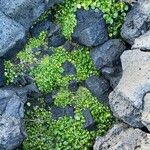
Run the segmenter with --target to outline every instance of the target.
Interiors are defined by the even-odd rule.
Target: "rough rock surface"
[[[106,104],[108,100],[108,96],[110,91],[110,87],[109,83],[104,77],[92,76],[88,78],[85,82],[86,87],[90,90],[91,93],[101,101],[105,102]]]
[[[143,101],[144,105],[143,103],[142,117],[141,119],[144,126],[146,126],[149,131],[150,131],[150,93],[147,93],[144,98],[144,103]]]
[[[21,46],[25,43],[26,39],[26,35],[25,28],[23,26],[9,18],[3,13],[0,10],[0,35],[1,33],[0,42],[0,57],[5,56],[3,57],[7,57],[16,52],[19,49],[23,47]],[[8,54],[9,52],[9,55]]]
[[[106,136],[97,138],[93,149],[96,150],[149,150],[150,146],[150,134],[148,134],[138,129],[131,128],[124,124],[116,124],[107,134]]]
[[[125,39],[129,44],[133,44],[135,39],[146,32],[149,28],[150,26],[149,21],[150,23],[150,4],[148,0],[139,0],[137,4],[136,4],[132,7],[131,11],[129,11],[127,15],[126,20],[122,28],[121,34],[124,40]]]
[[[24,119],[23,121],[24,115],[24,105],[27,99],[27,96],[30,96],[36,92],[38,91],[34,91],[33,86],[27,85],[26,87],[22,88],[13,87],[9,87],[1,88],[0,91],[0,150],[12,150],[18,147],[22,143],[26,136],[26,133],[24,127]]]
[[[130,51],[125,51],[121,57],[122,64],[123,70],[123,74],[121,79],[119,83],[112,93],[110,94],[109,99],[110,106],[112,110],[114,115],[130,125],[136,127],[142,127],[143,125],[141,121],[141,114],[143,106],[143,97],[144,97],[146,93],[150,91],[150,53],[146,52],[143,52],[139,50],[128,50]]]
[[[78,43],[89,47],[96,46],[102,44],[106,41],[108,40],[108,36],[106,24],[103,18],[103,16],[102,12],[95,12],[95,11],[91,9],[87,11],[82,9],[79,9],[77,12],[77,26],[76,26],[74,31],[73,36],[74,41]]]
[[[102,68],[101,73],[102,71],[103,76],[109,81],[112,88],[114,89],[118,84],[122,76],[122,69],[121,65],[121,64],[114,67],[106,67]]]
[[[14,0],[0,0],[0,10],[8,16],[17,22],[21,24],[27,29],[31,26],[33,21],[34,21],[48,8],[53,6],[54,4],[59,3],[64,1],[62,0]]]
[[[43,0],[14,0],[16,1],[12,0],[0,0],[0,10],[6,14],[8,16],[13,19],[17,22],[21,24],[26,28],[28,29],[31,25],[34,20],[36,19],[44,12],[45,8],[45,4]]]
[[[146,32],[146,33],[135,39],[134,44],[132,47],[132,49],[140,49],[144,51],[150,51],[150,30]]]
[[[3,150],[10,150],[14,149],[20,145],[26,136],[25,129],[24,131],[23,124],[24,111],[23,108],[24,104],[26,101],[26,92],[24,91],[5,90],[3,90],[1,89],[0,92],[0,149]]]
[[[126,48],[126,47],[123,41],[119,39],[112,39],[106,42],[102,45],[92,49],[90,53],[92,59],[96,68],[100,70],[101,69],[104,67],[109,67],[107,66],[112,67],[114,63],[114,62],[118,61],[119,58],[120,60],[120,55],[123,53]]]

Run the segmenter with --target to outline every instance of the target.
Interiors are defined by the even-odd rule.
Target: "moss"
[[[105,134],[107,130],[111,127],[113,120],[113,118],[110,111],[107,107],[102,104],[98,102],[96,98],[92,96],[90,92],[85,88],[80,88],[76,94],[71,93],[67,90],[63,88],[58,94],[56,97],[55,104],[59,106],[63,106],[63,107],[69,104],[74,106],[76,110],[74,119],[69,117],[63,117],[56,121],[51,118],[51,113],[39,108],[34,111],[29,113],[26,120],[26,125],[27,129],[28,137],[24,143],[25,150],[31,149],[34,150],[68,150],[72,149],[73,150],[81,150],[79,149],[88,150],[92,147],[93,142],[97,135],[101,135]],[[88,131],[83,129],[83,125],[85,121],[81,111],[86,108],[90,109],[95,121],[97,124],[97,131]]]
[[[116,36],[120,34],[120,29],[125,18],[127,9],[128,9],[127,5],[123,2],[115,0],[83,0],[65,0],[64,3],[59,5],[56,9],[56,22],[60,24],[62,28],[62,31],[66,38],[71,39],[71,36],[73,32],[74,27],[75,27],[77,22],[75,14],[75,13],[79,7],[80,9],[81,7],[87,10],[87,9],[91,8],[93,9],[97,9],[101,10],[104,14],[104,19],[105,19],[108,26],[109,32],[109,36],[112,37]]]

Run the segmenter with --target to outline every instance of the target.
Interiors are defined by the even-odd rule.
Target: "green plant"
[[[42,92],[49,92],[58,87],[65,87],[71,79],[75,79],[79,81],[79,82],[87,79],[90,75],[94,74],[98,74],[98,73],[95,68],[89,54],[89,52],[86,48],[82,48],[74,51],[70,53],[65,50],[64,48],[61,47],[53,49],[53,54],[50,56],[46,56],[36,65],[34,69],[31,70],[31,75],[34,77],[37,84],[39,88]],[[62,74],[64,70],[63,71],[62,64],[67,60],[74,64],[77,70],[77,75],[67,76],[63,76]]]
[[[34,150],[78,150],[82,149],[84,150],[88,150],[92,147],[93,141],[96,137],[96,136],[105,134],[106,132],[111,126],[113,122],[113,118],[110,111],[107,107],[102,104],[98,102],[96,98],[92,96],[90,92],[85,88],[80,88],[76,94],[71,93],[67,90],[63,88],[58,94],[56,97],[55,104],[59,106],[63,106],[64,107],[69,104],[74,106],[75,108],[75,117],[73,118],[67,117],[63,117],[56,121],[51,118],[51,113],[39,108],[34,110],[34,111],[29,113],[26,117],[26,125],[28,136],[28,137],[24,143],[24,146],[25,150],[31,149]],[[95,121],[97,124],[97,130],[95,131],[88,131],[83,129],[83,126],[85,122],[84,118],[82,115],[82,110],[88,108],[89,108]]]
[[[57,22],[61,25],[63,34],[64,34],[66,38],[71,39],[71,35],[73,32],[73,30],[77,22],[76,18],[75,13],[77,10],[77,9],[82,7],[87,10],[88,9],[91,7],[93,9],[97,9],[101,10],[104,14],[104,19],[105,19],[108,26],[109,31],[109,35],[110,37],[118,35],[123,22],[126,15],[126,12],[128,8],[126,4],[123,2],[115,0],[75,0],[65,0],[64,3],[60,4],[56,9],[56,22]]]
[[[9,60],[10,61],[5,61],[5,70],[6,84],[8,85],[12,83],[13,83],[13,82],[15,78],[16,77],[21,74],[22,74],[23,70],[23,66],[20,64],[16,65],[14,64]]]

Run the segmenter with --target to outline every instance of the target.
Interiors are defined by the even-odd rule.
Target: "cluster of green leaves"
[[[38,56],[40,52],[35,53],[31,50],[34,48],[37,48],[43,45],[46,50],[47,46],[46,33],[42,32],[39,36],[38,38],[31,38],[23,50],[17,54],[16,58],[19,60],[19,64],[15,64],[10,61],[6,61],[6,65],[5,66],[6,70],[5,73],[7,78],[7,82],[8,84],[13,82],[14,78],[21,73],[21,71],[18,71],[21,65],[21,67],[22,73],[28,72],[35,80],[40,91],[46,93],[50,92],[51,91],[56,88],[64,86],[65,87],[71,79],[74,79],[80,82],[81,81],[86,80],[89,76],[94,74],[98,74],[98,73],[95,68],[91,59],[90,56],[89,52],[87,48],[76,48],[78,49],[71,52],[67,52],[63,47],[54,48],[53,50],[53,54],[51,56],[47,55],[41,58],[37,57]],[[72,76],[63,76],[62,74],[64,70],[63,69],[62,64],[66,61],[68,61],[75,65],[77,72],[77,74]]]
[[[61,89],[57,96],[55,98],[55,104],[59,106],[65,107],[67,105],[73,105],[75,108],[75,117],[73,118],[67,117],[63,117],[56,121],[51,118],[51,113],[46,111],[43,109],[36,109],[28,114],[26,120],[26,125],[28,136],[28,137],[24,143],[24,149],[27,150],[31,149],[34,150],[70,150],[78,150],[82,149],[85,150],[89,150],[92,146],[96,136],[105,134],[107,131],[111,126],[113,122],[113,118],[110,111],[107,107],[100,103],[98,101],[95,97],[93,97],[89,91],[85,88],[81,87],[77,92],[78,93],[72,93],[65,89]],[[85,120],[82,114],[82,110],[87,108],[90,108],[90,110],[94,119],[97,124],[97,130],[95,131],[88,131],[82,128],[85,122]]]
[[[58,87],[63,87],[67,86],[68,82],[72,79],[76,79],[78,81],[82,81],[87,79],[90,75],[94,74],[98,74],[98,73],[95,68],[89,54],[89,52],[86,48],[82,48],[75,50],[71,52],[67,52],[64,48],[61,47],[53,49],[53,54],[50,56],[46,56],[37,64],[35,68],[31,70],[31,75],[34,77],[37,84],[39,88],[42,92],[49,92]],[[62,75],[64,70],[63,69],[62,65],[66,60],[74,64],[77,70],[77,74],[76,75],[68,76],[64,76]]]
[[[16,58],[13,58],[13,60],[5,61],[5,71],[6,81],[8,85],[12,83],[13,83],[14,79],[14,78],[23,73],[27,71],[29,68],[32,69],[31,65],[37,62],[37,61],[36,57],[34,55],[32,50],[33,48],[37,48],[41,46],[42,45],[46,46],[45,37],[46,39],[46,34],[45,32],[41,32],[41,33],[38,38],[30,38],[24,49],[17,54]],[[18,62],[19,60],[19,64]]]
[[[94,9],[98,9],[102,11],[104,15],[104,19],[105,19],[108,26],[109,34],[110,37],[114,36],[118,36],[116,35],[120,34],[120,29],[124,20],[125,16],[126,16],[126,12],[128,9],[127,5],[123,2],[116,0],[76,0],[65,0],[64,3],[60,4],[56,9],[56,22],[57,22],[61,25],[63,34],[64,34],[66,38],[70,39],[73,32],[75,25],[76,27],[77,22],[75,14],[78,8],[83,8],[87,10],[90,8]]]

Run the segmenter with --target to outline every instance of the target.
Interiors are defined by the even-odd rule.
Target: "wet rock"
[[[99,11],[97,11],[97,12],[91,9],[87,11],[82,9],[79,9],[77,12],[76,17],[77,15],[77,25],[74,30],[73,37],[74,41],[82,45],[88,46],[89,47],[96,46],[102,44],[106,41],[108,40],[108,36],[106,24],[103,18],[103,13]]]
[[[120,55],[125,51],[126,47],[123,41],[119,39],[112,39],[106,42],[102,45],[92,49],[90,53],[95,66],[98,70],[102,69],[104,67],[112,67],[114,63],[120,59]]]
[[[72,92],[76,92],[78,90],[79,86],[78,82],[76,80],[72,80],[69,82],[68,89]]]
[[[85,129],[89,131],[92,131],[96,129],[96,125],[93,118],[91,113],[89,109],[84,109],[86,110],[82,110],[82,113],[85,119],[85,123],[83,127]]]
[[[150,3],[146,0],[140,0],[142,1],[138,1],[138,3],[133,6],[131,10],[131,11],[128,12],[125,22],[123,25],[121,32],[122,37],[130,44],[132,45],[133,44],[135,39],[146,32],[149,28],[149,24],[150,18],[149,16],[150,12]]]
[[[143,107],[143,98],[146,93],[150,91],[150,68],[149,70],[150,62],[150,53],[139,51],[141,50],[128,50],[130,51],[125,51],[121,57],[121,59],[123,70],[123,74],[121,79],[119,83],[112,93],[110,94],[109,99],[109,103],[114,115],[128,124],[134,127],[142,127],[143,125],[141,121],[141,114]]]
[[[69,61],[65,61],[63,65],[64,72],[63,73],[64,76],[68,75],[72,75],[76,74],[76,69],[74,65],[70,62]]]
[[[110,90],[110,86],[108,81],[103,77],[93,76],[92,76],[88,78],[85,82],[86,87],[88,88],[93,95],[93,96],[97,97],[100,101],[107,103],[108,99],[108,95],[110,91],[108,90]]]
[[[150,31],[147,31],[146,33],[135,39],[134,44],[132,47],[132,49],[139,49],[145,51],[150,51]]]
[[[144,132],[138,129],[136,129],[129,127],[125,124],[116,124],[104,137],[99,137],[97,138],[93,148],[95,150],[148,150],[150,146],[150,134]]]
[[[0,40],[0,57],[10,58],[14,54],[23,47],[26,41],[26,33],[24,27],[18,23],[14,21],[5,15],[3,14],[5,13],[0,12],[0,31],[1,35]]]

